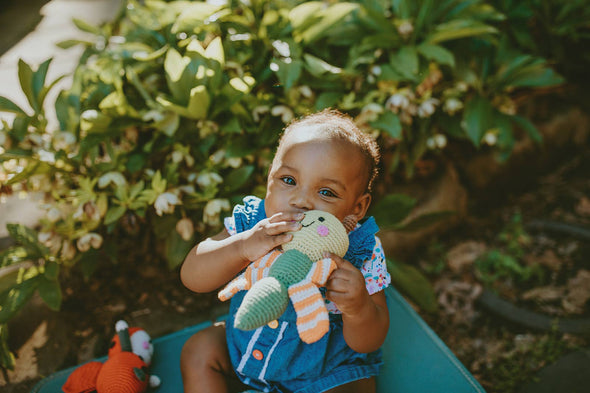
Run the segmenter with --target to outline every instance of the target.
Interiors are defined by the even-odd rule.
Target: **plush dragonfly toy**
[[[297,327],[300,338],[307,343],[317,342],[329,329],[329,317],[319,287],[324,286],[336,265],[330,258],[323,258],[324,252],[328,251],[336,255],[343,257],[347,251],[349,244],[347,229],[352,230],[357,222],[347,219],[344,225],[332,214],[316,210],[305,212],[300,231],[293,232],[292,240],[282,246],[282,251],[275,250],[249,265],[245,271],[226,286],[217,296],[223,301],[228,300],[241,290],[248,290],[235,316],[235,327],[244,330],[253,330],[278,318],[283,314],[291,299],[297,316]]]

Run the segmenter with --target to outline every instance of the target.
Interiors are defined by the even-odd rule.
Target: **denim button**
[[[268,325],[270,328],[275,329],[278,327],[278,321],[276,320],[274,320],[270,322],[269,321]]]
[[[259,350],[255,350],[252,352],[252,356],[257,360],[262,360],[264,356],[262,352]]]

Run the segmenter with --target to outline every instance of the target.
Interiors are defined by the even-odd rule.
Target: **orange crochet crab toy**
[[[147,372],[153,353],[153,347],[149,335],[141,328],[129,328],[125,321],[117,321],[116,326],[116,334],[112,341],[108,354],[108,359],[103,363],[95,361],[87,363],[74,370],[61,389],[66,393],[141,393],[146,391],[148,387],[158,387],[161,381],[156,375],[149,376]]]

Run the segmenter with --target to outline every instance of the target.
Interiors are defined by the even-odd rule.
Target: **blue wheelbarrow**
[[[394,288],[388,286],[386,294],[390,316],[390,327],[383,349],[384,365],[377,380],[377,393],[486,393],[483,388],[428,325],[420,317]],[[159,376],[163,382],[158,388],[153,389],[153,393],[180,393],[182,384],[179,361],[181,350],[186,340],[196,332],[212,324],[209,322],[200,324],[157,338],[153,340],[155,357],[150,368],[151,373]],[[31,393],[61,393],[63,385],[76,366],[55,373],[42,380],[32,389]],[[107,357],[96,360],[104,361]]]

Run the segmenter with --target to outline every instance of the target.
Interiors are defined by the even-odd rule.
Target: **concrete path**
[[[0,57],[0,95],[10,99],[27,111],[29,107],[18,80],[18,62],[20,58],[35,68],[49,58],[53,58],[46,80],[51,81],[62,75],[70,75],[75,70],[82,48],[76,47],[65,50],[55,46],[61,41],[87,37],[72,23],[73,17],[94,25],[98,25],[113,19],[122,4],[122,0],[15,0],[0,7],[0,35],[7,37],[0,41],[0,47],[4,49],[10,46]],[[41,213],[37,203],[38,197],[13,195],[0,201],[0,238],[7,235],[6,222],[18,222],[32,225],[37,221]],[[71,78],[64,78],[47,98],[46,108],[51,108],[59,91],[71,84]],[[50,110],[48,116],[50,123],[49,129],[55,129],[57,123]],[[26,35],[16,42],[5,42],[10,38],[14,39],[14,35],[21,31]],[[41,20],[28,34],[23,28],[28,24],[34,23]],[[0,118],[12,122],[13,115],[0,112]]]

